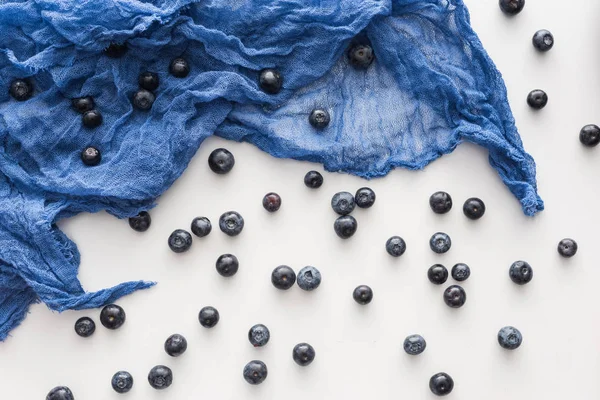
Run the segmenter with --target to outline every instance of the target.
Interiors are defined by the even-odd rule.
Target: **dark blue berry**
[[[453,204],[451,196],[447,192],[439,191],[432,194],[429,199],[429,203],[431,208],[434,213],[439,214],[444,214],[450,211]]]
[[[281,197],[276,193],[271,192],[266,194],[263,198],[262,203],[264,208],[269,212],[274,212],[278,211],[281,206]]]
[[[324,129],[330,122],[330,116],[328,111],[324,109],[316,109],[311,112],[309,118],[309,122],[314,128],[319,129]]]
[[[144,232],[148,230],[151,224],[151,218],[150,214],[146,211],[141,211],[137,216],[129,218],[129,224],[132,229],[138,232]]]
[[[404,340],[403,347],[406,353],[410,355],[418,355],[424,352],[426,348],[426,341],[421,335],[415,334],[409,336]]]
[[[183,78],[187,77],[190,72],[190,67],[188,63],[185,59],[181,58],[176,58],[171,61],[169,68],[169,71],[174,77],[179,78]]]
[[[198,237],[204,237],[211,233],[212,225],[209,219],[205,217],[197,217],[193,219],[191,225],[191,229],[192,233]]]
[[[525,3],[525,0],[499,0],[499,5],[501,9],[505,14],[510,15],[515,15],[521,12],[524,7]]]
[[[403,255],[406,250],[406,243],[401,237],[397,236],[392,236],[387,240],[386,245],[386,250],[391,256],[396,257]]]
[[[348,52],[348,56],[350,64],[356,69],[366,69],[370,66],[374,59],[374,53],[372,47],[368,45],[362,44],[357,44],[349,48]]]
[[[237,272],[239,268],[239,262],[236,256],[229,254],[223,254],[217,259],[216,264],[216,269],[219,274],[224,277],[230,277],[234,276]]]
[[[554,38],[551,32],[547,30],[538,30],[534,35],[532,39],[533,46],[540,52],[546,52],[553,48],[554,42]]]
[[[102,115],[99,111],[95,110],[90,110],[85,112],[84,112],[82,116],[82,123],[84,127],[89,128],[95,128],[101,125],[103,121],[103,119]]]
[[[513,350],[518,348],[522,343],[522,336],[521,332],[517,329],[511,326],[507,326],[500,329],[498,333],[498,342],[501,347],[508,350]]]
[[[192,237],[190,233],[186,231],[181,229],[177,229],[169,236],[168,240],[168,244],[171,250],[176,253],[182,253],[187,251],[191,248],[192,244]]]
[[[283,79],[278,71],[274,69],[265,69],[260,72],[259,81],[260,88],[265,92],[269,94],[275,94],[279,93],[282,87],[283,83]]]
[[[429,387],[432,393],[438,396],[443,396],[447,395],[451,393],[454,387],[454,382],[452,378],[447,374],[442,372],[436,374],[431,377],[429,383]]]
[[[126,314],[122,307],[115,304],[109,304],[104,307],[101,311],[100,316],[100,321],[103,326],[109,329],[114,330],[120,328],[125,322],[126,318]]]
[[[353,236],[358,228],[358,224],[355,218],[349,215],[341,216],[334,221],[334,229],[336,233],[339,237],[343,239],[347,239]]]
[[[320,188],[322,185],[324,180],[322,174],[317,171],[312,170],[314,171],[310,171],[305,175],[304,180],[305,185],[309,188],[316,189],[316,188]]]
[[[251,385],[258,385],[265,381],[267,377],[268,373],[267,367],[264,362],[256,360],[251,361],[244,367],[243,374],[244,379]]]
[[[363,208],[370,208],[374,203],[376,199],[375,193],[372,189],[367,187],[362,188],[358,189],[355,195],[355,202],[358,207]]]
[[[572,257],[576,254],[578,249],[578,245],[576,241],[572,239],[568,238],[564,238],[566,239],[561,240],[558,245],[558,251],[560,255],[566,258],[568,258]]]
[[[463,211],[464,215],[468,218],[472,220],[476,220],[481,218],[485,214],[486,208],[484,203],[481,199],[477,198],[470,198],[465,201],[463,207]]]
[[[159,78],[158,74],[151,72],[144,72],[139,75],[138,82],[140,87],[149,91],[155,91],[159,86]]]
[[[239,235],[242,231],[244,226],[244,220],[242,216],[238,213],[234,211],[229,211],[221,215],[219,221],[219,226],[222,232],[223,232],[229,236],[235,236]]]
[[[112,388],[118,393],[126,393],[130,391],[133,386],[134,381],[132,376],[129,372],[125,371],[119,371],[112,376],[111,382]]]
[[[435,284],[440,285],[446,282],[448,278],[448,271],[444,265],[438,264],[433,264],[428,270],[427,276],[430,282]]]
[[[124,56],[127,51],[127,47],[126,43],[121,44],[115,43],[111,43],[104,51],[106,56],[110,57],[111,58],[119,58],[123,56]]]
[[[92,97],[90,96],[85,96],[87,97],[76,98],[72,100],[72,106],[75,111],[82,114],[95,108],[95,103]]]
[[[134,93],[132,102],[135,108],[142,111],[147,111],[151,109],[153,104],[155,100],[155,95],[151,92],[145,89],[140,89]]]
[[[370,303],[372,301],[373,297],[373,291],[369,286],[365,285],[361,285],[357,287],[356,287],[353,292],[353,297],[356,302],[361,305],[366,305]]]
[[[462,287],[457,285],[452,285],[445,290],[443,295],[444,301],[449,307],[454,308],[458,308],[462,307],[465,303],[467,298],[466,293]]]
[[[91,318],[87,317],[80,317],[76,322],[74,327],[76,334],[82,337],[86,338],[92,335],[95,331],[96,327],[95,322]]]
[[[354,197],[351,193],[347,192],[338,192],[333,196],[331,201],[331,205],[334,211],[340,215],[345,215],[350,214],[354,210],[355,206],[355,201]]]
[[[530,107],[537,110],[543,109],[547,104],[548,100],[548,95],[543,90],[537,89],[530,92],[527,98],[527,102]]]
[[[519,285],[523,285],[528,283],[532,280],[533,276],[533,270],[531,266],[527,262],[523,261],[515,261],[511,266],[509,270],[509,276],[513,282]]]
[[[33,93],[33,86],[29,80],[20,79],[16,79],[11,82],[9,89],[9,93],[15,100],[20,101],[25,101],[32,97]]]
[[[164,346],[165,352],[169,355],[173,357],[177,357],[183,354],[187,349],[187,342],[186,338],[182,335],[178,334],[173,334],[166,339]]]
[[[63,386],[59,386],[54,388],[47,394],[46,400],[74,400],[74,396],[72,392],[68,387]]]
[[[265,346],[268,342],[270,338],[270,332],[266,325],[258,324],[251,327],[248,333],[248,338],[251,344],[255,347],[261,347]]]
[[[588,147],[593,147],[597,146],[600,142],[600,129],[597,125],[591,124],[583,127],[580,132],[579,139],[582,144]]]
[[[306,291],[311,291],[319,287],[321,280],[321,274],[319,270],[314,267],[310,266],[306,266],[300,270],[297,276],[297,283],[300,288]]]
[[[101,161],[101,154],[99,150],[93,147],[86,147],[81,153],[81,159],[84,164],[88,166],[94,166],[98,165]]]
[[[208,306],[201,309],[199,313],[199,321],[202,326],[206,328],[212,328],[217,325],[220,319],[219,313],[217,309],[211,306]]]
[[[446,233],[438,232],[431,236],[429,244],[431,249],[434,253],[440,254],[445,253],[450,250],[451,246],[451,239]]]
[[[151,387],[158,390],[162,390],[167,388],[172,385],[173,379],[173,375],[171,370],[169,367],[162,365],[157,365],[151,369],[148,375],[148,381]]]
[[[306,343],[300,343],[295,346],[293,350],[293,360],[300,366],[307,366],[311,364],[315,359],[316,353],[314,349],[310,344]]]
[[[222,148],[218,148],[211,152],[208,159],[208,164],[210,169],[214,172],[218,174],[225,174],[231,171],[235,164],[235,159],[233,155],[229,150]]]
[[[457,281],[464,281],[468,279],[470,275],[470,270],[469,266],[463,263],[459,263],[455,265],[454,265],[451,271],[451,274],[453,278]]]
[[[274,269],[271,276],[271,281],[274,286],[278,289],[283,290],[287,290],[291,288],[295,284],[296,280],[296,275],[292,268],[288,266],[282,265]]]

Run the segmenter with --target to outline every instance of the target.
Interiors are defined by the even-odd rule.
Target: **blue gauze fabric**
[[[239,141],[250,142],[273,155],[323,163],[327,170],[348,172],[367,178],[385,175],[395,166],[418,170],[466,140],[489,149],[490,162],[530,216],[544,208],[537,193],[534,160],[524,151],[508,104],[504,82],[470,25],[468,12],[461,0],[116,0],[71,2],[64,0],[6,0],[0,3],[0,89],[0,129],[0,337],[2,341],[24,317],[30,304],[41,301],[53,310],[81,309],[101,306],[133,291],[149,287],[153,283],[131,282],[93,293],[85,293],[77,278],[80,257],[75,245],[54,225],[59,220],[79,213],[106,210],[118,217],[128,217],[153,206],[155,200],[179,177],[204,139],[213,134]],[[131,100],[140,71],[157,71],[161,81],[155,104],[148,113],[132,109]],[[82,128],[80,115],[71,109],[70,98],[93,96],[105,122],[94,130]],[[354,42],[369,42],[377,58],[367,70],[356,70],[347,63],[346,49]],[[276,67],[284,78],[283,90],[277,95],[265,94],[257,85],[259,70]],[[7,95],[11,80],[30,77],[35,87],[35,97],[19,103]],[[324,131],[314,130],[308,122],[308,115],[315,106],[328,109],[332,121]],[[167,74],[170,60],[180,56],[190,61],[192,73],[180,80]],[[87,168],[80,160],[80,151],[90,144],[102,150],[102,164]],[[102,52],[111,43],[127,43],[128,51],[122,58],[112,59]]]

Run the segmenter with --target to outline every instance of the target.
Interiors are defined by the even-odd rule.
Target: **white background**
[[[370,183],[349,175],[325,173],[325,185],[313,192],[302,183],[305,172],[322,167],[302,162],[275,159],[248,144],[229,143],[215,137],[206,141],[181,179],[159,200],[150,230],[142,235],[131,230],[126,222],[107,215],[80,215],[59,225],[77,243],[82,254],[80,277],[86,290],[96,290],[128,280],[155,280],[160,285],[119,300],[127,313],[127,323],[118,331],[108,331],[99,324],[99,310],[55,314],[42,305],[33,306],[27,319],[0,348],[1,399],[43,399],[52,386],[70,385],[78,400],[141,399],[433,399],[427,385],[430,375],[443,370],[455,378],[454,399],[516,400],[577,398],[583,400],[600,398],[600,342],[598,240],[598,218],[600,149],[586,149],[577,141],[582,125],[599,121],[600,90],[600,3],[596,0],[528,0],[524,11],[514,19],[504,17],[495,0],[467,0],[475,29],[506,79],[511,103],[525,147],[537,160],[540,191],[547,209],[534,219],[523,216],[519,205],[488,164],[486,151],[467,143],[420,172],[398,170]],[[166,238],[176,228],[188,229],[194,216],[208,216],[216,227],[220,213],[237,209],[247,223],[242,235],[231,239],[216,229],[205,239],[196,239],[190,252],[178,256],[167,249]],[[351,191],[368,184],[378,193],[374,208],[354,211],[360,227],[354,237],[344,242],[334,234],[330,197],[339,190]],[[473,275],[464,285],[469,298],[463,309],[451,309],[442,302],[442,287],[432,285],[425,276],[429,265],[440,262],[449,267],[460,261],[471,265]],[[302,292],[297,286],[284,293],[270,284],[271,270],[282,263],[296,269],[312,264],[321,270],[324,283],[313,293]],[[208,153],[223,145],[236,154],[236,168],[227,176],[216,176],[207,166]],[[166,392],[153,391],[146,381],[147,372],[156,364],[166,364],[174,370],[174,383]],[[499,348],[496,339],[497,330],[505,325],[516,325],[524,335],[523,347],[510,353]],[[242,367],[253,358],[263,360],[269,367],[268,380],[253,388],[242,379]],[[535,279],[521,288],[508,279],[509,264],[521,258],[532,263]],[[434,215],[427,204],[430,193],[444,189],[454,197],[455,208],[446,216]],[[295,343],[304,341],[311,343],[318,353],[315,362],[308,368],[296,367],[290,354]],[[217,275],[214,264],[219,254],[231,252],[240,259],[240,272],[230,280]],[[483,198],[488,210],[482,221],[470,222],[461,213],[462,201],[473,195]],[[553,31],[556,41],[555,49],[541,56],[531,46],[532,33],[543,27]],[[188,352],[176,360],[163,353],[164,339],[176,332],[188,337]],[[247,330],[255,323],[265,323],[273,334],[267,347],[254,350],[247,340]],[[130,370],[136,382],[132,391],[122,397],[111,390],[110,377],[118,370]],[[428,237],[437,230],[449,233],[454,241],[450,252],[439,257],[428,249]],[[418,357],[408,357],[401,348],[405,335],[420,333],[427,339],[427,351]],[[207,304],[219,308],[221,321],[213,330],[202,329],[197,320],[198,310]],[[385,239],[396,234],[404,236],[409,248],[404,256],[395,260],[384,251]],[[528,109],[525,100],[528,92],[538,87],[548,91],[549,105],[539,113]],[[87,314],[97,322],[97,331],[90,339],[79,338],[73,331],[74,320]],[[562,237],[575,237],[581,249],[574,259],[562,260],[555,249]],[[371,284],[376,297],[364,308],[352,301],[352,289],[359,284]],[[271,216],[261,206],[262,196],[272,190],[283,197],[282,209]]]

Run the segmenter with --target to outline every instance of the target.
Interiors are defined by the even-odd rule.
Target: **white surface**
[[[578,131],[585,124],[598,121],[600,6],[598,0],[528,0],[524,12],[512,20],[502,16],[495,0],[467,0],[476,32],[504,75],[516,120],[526,147],[538,162],[540,192],[547,209],[533,220],[523,215],[517,202],[490,167],[484,150],[466,143],[422,172],[395,170],[389,176],[369,183],[353,176],[326,173],[322,189],[311,191],[301,183],[306,170],[322,167],[291,160],[274,159],[250,145],[207,139],[183,177],[158,202],[151,229],[143,235],[132,231],[126,223],[104,214],[78,216],[60,225],[77,243],[82,254],[80,277],[86,290],[95,290],[129,280],[156,280],[160,285],[118,301],[127,311],[127,322],[119,331],[108,331],[99,324],[98,310],[55,314],[42,305],[32,307],[29,317],[0,348],[1,399],[44,399],[49,389],[60,384],[71,386],[78,400],[140,399],[434,399],[427,386],[430,375],[443,370],[455,378],[454,399],[598,399],[600,395],[600,322],[597,312],[599,272],[597,256],[600,149],[589,150],[578,144]],[[332,226],[335,216],[328,203],[337,190],[354,191],[365,184],[371,186],[379,196],[373,209],[354,211],[360,228],[353,238],[344,242],[335,236]],[[464,308],[453,311],[442,302],[442,289],[427,282],[426,269],[438,261],[449,267],[463,261],[472,267],[472,276],[464,285],[469,298]],[[311,294],[296,288],[284,293],[271,287],[270,272],[279,264],[290,264],[296,271],[308,264],[318,267],[324,276],[322,286]],[[191,251],[180,256],[170,251],[165,242],[172,229],[188,227],[194,216],[209,216],[215,229],[209,237],[195,240]],[[215,176],[206,165],[208,153],[221,145],[235,153],[236,167],[228,176]],[[228,238],[216,228],[220,213],[235,209],[245,217],[246,227],[238,238]],[[156,392],[146,382],[147,371],[156,364],[166,364],[174,370],[174,383],[168,391]],[[516,325],[524,335],[523,347],[513,352],[503,351],[496,342],[496,332],[504,325]],[[253,358],[263,360],[269,367],[269,377],[262,386],[252,387],[242,379],[242,367]],[[533,282],[518,288],[508,278],[508,266],[517,259],[529,260],[535,270]],[[436,190],[447,190],[454,198],[454,210],[444,217],[431,213],[427,197]],[[318,355],[312,366],[303,369],[295,365],[290,355],[294,344],[304,341],[313,344]],[[461,215],[462,202],[469,196],[480,196],[488,205],[485,217],[474,224]],[[220,253],[235,253],[241,264],[239,273],[229,280],[217,275],[214,264]],[[163,352],[163,341],[175,331],[188,337],[188,353],[175,360]],[[536,54],[529,39],[540,28],[550,29],[556,37],[556,47],[546,55]],[[122,369],[132,372],[135,382],[133,390],[123,398],[111,390],[111,374]],[[247,340],[247,330],[255,323],[266,323],[273,335],[264,349],[253,349]],[[437,256],[428,249],[428,237],[437,230],[450,233],[454,245],[447,255]],[[420,333],[427,339],[427,350],[419,357],[408,357],[401,349],[405,335]],[[196,313],[207,304],[219,308],[221,322],[211,331],[199,326]],[[545,88],[551,100],[539,114],[527,109],[526,95],[533,88]],[[88,314],[98,323],[95,335],[85,341],[73,333],[74,320]],[[393,260],[384,250],[385,239],[399,233],[409,246],[405,256]],[[555,245],[564,237],[575,237],[581,248],[576,257],[566,262],[558,256]],[[361,283],[372,285],[376,296],[370,306],[360,307],[351,298],[353,288]],[[262,196],[271,190],[281,194],[284,206],[272,216],[261,207]]]

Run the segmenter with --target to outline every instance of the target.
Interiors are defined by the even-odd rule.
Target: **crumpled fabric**
[[[70,2],[65,0],[4,0],[0,6],[0,341],[22,321],[30,305],[41,300],[54,311],[99,307],[133,291],[151,286],[152,282],[130,282],[93,293],[85,292],[76,277],[80,259],[76,246],[55,225],[58,220],[83,212],[106,210],[118,217],[129,217],[152,207],[156,199],[180,176],[204,139],[212,134],[238,141],[248,141],[274,156],[321,162],[327,170],[347,172],[368,178],[385,175],[394,167],[420,169],[466,140],[488,148],[491,164],[530,216],[544,208],[537,191],[534,159],[523,149],[508,102],[503,80],[470,25],[468,11],[461,0],[120,0]],[[131,101],[140,71],[158,72],[161,82],[154,105],[148,113],[134,109]],[[83,129],[80,116],[72,109],[70,99],[92,95],[105,120],[99,128]],[[367,70],[351,68],[345,52],[352,43],[370,43],[376,59]],[[277,95],[266,94],[257,86],[259,70],[275,67],[284,77],[283,90]],[[34,97],[19,103],[7,94],[11,80],[29,77],[35,88]],[[332,120],[325,130],[314,130],[307,117],[315,107],[328,109]],[[168,64],[177,56],[189,61],[192,73],[182,80],[168,74]],[[90,168],[80,161],[80,151],[91,144],[102,151],[102,164]],[[103,50],[113,43],[126,43],[128,50],[122,58],[108,58]]]

